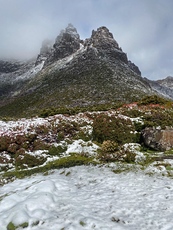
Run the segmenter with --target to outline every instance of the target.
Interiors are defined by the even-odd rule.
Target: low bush
[[[28,223],[26,222],[24,222],[24,223],[17,226],[15,226],[11,221],[7,226],[7,230],[16,230],[20,228],[27,228],[28,227]]]
[[[49,149],[49,150],[48,154],[52,156],[59,156],[64,152],[67,150],[67,146],[64,146],[60,145],[58,146],[51,146]]]
[[[63,122],[60,123],[57,128],[57,141],[61,141],[68,137],[69,138],[75,137],[75,136],[80,129],[78,124],[77,122],[73,122],[69,123],[63,121]]]
[[[121,144],[133,142],[133,141],[135,137],[134,131],[135,131],[134,125],[131,121],[130,119],[125,119],[118,117],[105,115],[103,114],[99,114],[93,121],[93,140],[98,141],[96,142],[102,143],[107,140],[114,141],[121,145]]]
[[[16,156],[15,163],[15,165],[17,169],[24,169],[29,167],[30,168],[42,165],[46,160],[44,157],[40,156],[35,156],[28,154],[26,154],[22,155],[24,154]]]
[[[75,166],[84,165],[86,165],[92,162],[93,159],[88,157],[77,154],[73,154],[67,157],[64,157],[52,162],[48,163],[47,167],[51,169],[67,168]]]
[[[61,158],[57,160],[50,162],[43,166],[32,168],[23,170],[21,169],[20,171],[18,167],[16,167],[16,171],[10,171],[6,172],[3,174],[3,178],[12,180],[12,178],[23,178],[31,175],[35,173],[44,173],[48,171],[53,169],[68,168],[75,166],[93,164],[97,164],[94,160],[93,162],[93,158],[85,156],[85,155],[82,156],[78,154],[73,154],[67,157]]]
[[[150,95],[152,96],[147,96],[143,98],[139,103],[138,101],[138,105],[143,105],[156,104],[163,105],[169,102],[169,101],[163,98],[156,95]]]
[[[123,147],[118,146],[118,144],[116,142],[108,140],[109,141],[104,141],[99,152],[98,156],[99,160],[105,162],[122,161],[127,163],[131,163],[135,162],[135,158],[136,154],[131,151],[128,150],[123,148]]]
[[[119,153],[118,149],[118,145],[117,143],[113,141],[108,140],[103,142],[101,147],[98,151],[98,159],[104,162],[110,162],[118,160],[120,160],[121,155]]]
[[[144,115],[143,119],[144,123],[144,127],[155,127],[159,126],[164,129],[167,126],[173,126],[173,111],[171,110],[151,110],[150,114],[148,114]]]

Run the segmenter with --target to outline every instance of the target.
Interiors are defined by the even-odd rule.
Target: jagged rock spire
[[[61,59],[70,55],[76,52],[80,47],[80,37],[78,33],[76,28],[71,24],[67,24],[69,25],[63,30],[60,33],[57,37],[53,46],[53,49],[51,53],[47,59],[45,65],[51,64],[52,63],[57,60]]]
[[[77,51],[80,47],[80,37],[78,33],[77,34],[77,30],[72,24],[68,24],[68,25],[65,30],[62,30],[60,34],[61,35],[58,35],[55,41],[54,48],[54,56],[56,56],[58,58],[62,58],[71,54]]]
[[[96,30],[93,30],[90,38],[85,40],[86,41],[81,41],[77,29],[73,25],[69,23],[67,27],[63,31],[62,29],[60,33],[55,40],[52,50],[46,40],[42,45],[41,52],[36,61],[36,65],[40,63],[43,59],[45,62],[44,67],[56,61],[64,58],[76,53],[80,48],[81,44],[83,44],[85,48],[88,47],[85,51],[85,56],[92,59],[98,56],[105,59],[109,62],[113,62],[120,61],[128,65],[135,72],[140,75],[141,74],[139,70],[133,63],[129,62],[126,53],[124,53],[108,28],[104,26],[100,27]]]
[[[85,40],[84,45],[88,47],[92,47],[96,48],[101,57],[109,58],[112,61],[119,60],[127,64],[128,64],[128,61],[127,56],[122,50],[119,46],[117,42],[114,38],[112,33],[111,33],[107,27],[103,26],[101,27],[99,27],[95,32],[93,29],[92,33],[91,38]]]
[[[98,47],[103,46],[102,48],[104,48],[105,43],[106,44],[106,48],[105,46],[106,49],[108,44],[112,47],[119,49],[119,45],[118,44],[114,38],[112,33],[110,33],[108,28],[104,26],[101,26],[103,27],[99,27],[95,32],[93,29],[92,33],[91,38],[93,42],[93,44],[95,47],[100,46]]]

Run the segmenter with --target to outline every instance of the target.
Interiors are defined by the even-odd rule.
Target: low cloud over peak
[[[122,0],[110,0],[106,2],[103,0],[76,0],[72,1],[54,0],[46,1],[48,0],[0,0],[1,7],[0,8],[0,29],[1,33],[0,42],[0,58],[16,58],[20,59],[31,58],[39,53],[43,39],[48,39],[55,40],[61,29],[65,28],[70,21],[77,29],[80,35],[83,39],[91,36],[91,30],[104,25],[108,27],[113,34],[115,39],[127,54],[129,59],[139,67],[143,76],[152,79],[156,79],[163,78],[169,75],[173,75],[173,56],[172,52],[173,46],[173,33],[172,29],[173,25],[173,13],[172,15],[173,4],[172,0],[162,1],[164,0]]]

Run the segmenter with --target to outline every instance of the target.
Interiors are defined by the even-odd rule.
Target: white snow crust
[[[145,175],[142,171],[117,174],[113,173],[110,167],[79,166],[68,169],[64,169],[53,171],[48,175],[44,176],[40,174],[27,178],[19,180],[19,179],[0,188],[0,222],[1,230],[6,230],[7,225],[11,220],[16,226],[26,222],[30,223],[26,230],[52,230],[59,229],[72,230],[91,229],[100,230],[102,229],[107,230],[113,229],[120,230],[124,229],[131,230],[169,230],[173,229],[173,223],[172,219],[173,209],[173,186],[171,178],[155,175],[151,176]]]

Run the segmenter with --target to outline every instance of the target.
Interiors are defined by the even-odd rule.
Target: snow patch
[[[126,173],[116,174],[111,171],[111,168],[105,167],[81,166],[68,169],[57,170],[53,173],[46,176],[38,175],[27,178],[21,180],[17,180],[0,188],[0,222],[1,230],[5,230],[10,221],[17,225],[27,222],[30,225],[24,229],[29,230],[44,230],[66,229],[85,229],[89,230],[94,229],[98,230],[103,229],[125,229],[132,230],[136,229],[145,230],[173,229],[172,217],[173,209],[172,203],[173,201],[173,192],[172,179],[166,177],[156,176],[148,176],[141,173]]]
[[[67,154],[74,153],[86,153],[90,155],[96,155],[97,153],[97,149],[99,148],[98,145],[97,145],[90,141],[86,142],[80,139],[79,140],[75,140],[72,144],[69,145],[67,150],[66,152]]]

